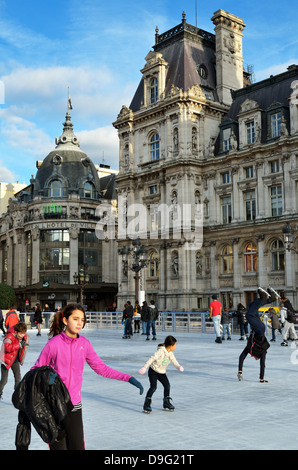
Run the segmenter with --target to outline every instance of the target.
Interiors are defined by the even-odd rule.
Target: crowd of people
[[[150,332],[152,332],[152,340],[156,340],[156,323],[155,323],[159,316],[159,312],[152,299],[148,305],[146,301],[143,300],[142,307],[137,300],[134,308],[129,300],[125,304],[123,312],[122,323],[124,326],[124,330],[123,339],[128,339],[132,337],[134,333],[141,333],[140,324],[141,321],[142,332],[141,335],[146,335],[146,340],[150,340]]]
[[[15,385],[12,402],[19,411],[19,420],[16,431],[16,447],[21,450],[28,448],[30,440],[30,423],[33,422],[43,440],[49,444],[50,449],[59,450],[76,450],[85,448],[82,416],[81,393],[83,369],[85,361],[99,375],[112,379],[128,382],[139,389],[141,395],[144,390],[142,384],[133,376],[111,368],[103,362],[95,352],[89,340],[79,334],[87,322],[85,310],[79,304],[68,304],[54,314],[49,326],[49,339],[33,366],[22,379],[20,367],[24,362],[29,344],[27,325],[12,307],[7,311],[5,319],[0,308],[0,324],[4,337],[1,349],[0,360],[1,365],[0,400],[8,380],[9,369],[13,372]],[[291,302],[283,295],[279,295],[273,288],[264,289],[260,287],[255,300],[250,303],[247,309],[240,303],[236,312],[231,313],[223,307],[214,293],[210,307],[210,317],[213,323],[217,343],[221,343],[223,339],[231,340],[231,321],[233,316],[237,318],[240,329],[240,340],[248,340],[238,359],[238,381],[242,380],[244,361],[249,354],[260,362],[260,382],[265,384],[265,364],[267,351],[270,345],[266,337],[266,326],[260,315],[260,308],[268,305],[267,314],[272,326],[272,341],[276,340],[275,330],[279,331],[283,338],[281,345],[287,346],[289,337],[294,340],[298,340],[295,328],[295,312]],[[150,413],[152,397],[156,390],[158,381],[163,387],[163,408],[171,412],[175,409],[170,396],[170,383],[166,373],[167,366],[171,363],[181,372],[185,371],[174,355],[178,341],[172,336],[167,336],[154,353],[139,370],[139,374],[145,374],[148,368],[149,389],[146,394],[143,409],[144,413]],[[159,312],[152,299],[148,305],[145,300],[141,307],[137,301],[134,308],[128,300],[123,309],[124,340],[135,334],[143,334],[148,341],[152,332],[152,340],[156,340],[156,332],[155,323],[158,318]],[[41,333],[40,326],[43,320],[40,305],[36,304],[31,322],[37,327],[38,337]],[[271,304],[280,301],[280,318]]]
[[[210,304],[210,319],[212,320],[216,337],[215,342],[220,344],[225,338],[225,334],[227,334],[227,339],[231,341],[231,323],[233,316],[237,317],[240,330],[240,340],[247,340],[246,346],[239,357],[238,366],[238,379],[242,381],[242,372],[244,361],[248,354],[260,361],[260,383],[268,382],[264,379],[265,371],[265,363],[267,351],[270,345],[266,337],[266,327],[265,322],[261,320],[260,309],[266,305],[279,301],[280,303],[280,319],[274,307],[270,307],[264,313],[271,322],[272,337],[270,341],[275,343],[276,339],[276,330],[278,330],[282,336],[283,340],[280,346],[288,346],[288,339],[297,341],[298,337],[295,328],[296,318],[294,309],[291,303],[284,294],[279,295],[271,286],[266,289],[259,287],[258,292],[258,297],[250,303],[247,310],[241,303],[238,304],[236,312],[229,313],[228,309],[222,309],[222,304],[218,301],[216,293],[212,297],[212,301]]]
[[[268,320],[267,324],[271,328],[272,336],[270,342],[276,342],[276,330],[282,335],[282,346],[288,346],[288,339],[297,340],[298,338],[295,328],[296,319],[295,315],[295,311],[291,303],[284,294],[280,295],[269,286],[268,291],[259,287],[258,294],[260,298],[262,292],[265,297],[270,297],[270,290],[272,302],[279,301],[279,308],[269,307],[263,311],[263,315],[266,315]],[[239,340],[242,341],[249,338],[249,328],[250,324],[247,317],[247,310],[243,304],[238,303],[236,311],[231,311],[227,308],[223,308],[221,303],[217,299],[217,295],[213,294],[210,306],[210,319],[213,323],[215,333],[216,337],[215,342],[220,343],[227,338],[227,340],[231,340],[232,328],[232,322],[233,318],[237,318],[237,325],[239,326],[240,334]],[[259,309],[262,307],[259,300],[256,305],[258,306],[258,317],[260,314]],[[280,314],[278,317],[278,310]]]

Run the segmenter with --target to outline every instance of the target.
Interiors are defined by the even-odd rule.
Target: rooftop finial
[[[156,26],[155,31],[155,44],[158,44],[158,36],[159,30],[158,26]]]
[[[185,25],[186,20],[186,16],[185,11],[183,11],[182,16],[182,24]]]
[[[69,86],[68,89],[68,110],[72,110],[73,109],[70,97],[69,90]]]

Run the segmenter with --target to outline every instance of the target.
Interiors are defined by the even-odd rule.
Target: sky
[[[186,21],[214,34],[214,26],[211,19],[215,11],[222,9],[242,18],[246,24],[243,40],[243,51],[244,63],[253,66],[256,82],[286,70],[289,65],[298,63],[297,13],[298,7],[294,0],[274,3],[270,0],[254,1],[210,0],[206,2],[199,0],[116,0],[109,2],[102,0],[41,0],[0,0],[0,182],[17,182],[29,184],[31,175],[36,175],[36,161],[44,159],[55,147],[55,138],[61,136],[67,107],[68,89],[72,104],[71,115],[75,134],[80,140],[82,149],[96,164],[103,163],[110,165],[112,169],[118,169],[118,135],[112,124],[116,120],[123,104],[129,106],[141,78],[140,71],[145,64],[145,57],[154,45],[156,25],[160,34],[181,23],[182,11],[186,12]]]

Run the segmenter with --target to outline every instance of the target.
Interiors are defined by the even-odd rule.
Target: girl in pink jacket
[[[104,363],[95,352],[90,342],[85,337],[78,335],[86,322],[85,310],[79,304],[69,304],[61,311],[57,312],[51,324],[49,335],[51,338],[43,349],[33,368],[40,367],[47,365],[53,368],[58,374],[68,390],[74,407],[66,418],[64,423],[65,435],[62,439],[58,441],[50,448],[54,450],[85,450],[83,430],[81,398],[81,390],[83,378],[83,369],[86,361],[97,374],[109,378],[129,382],[140,389],[140,394],[143,394],[143,387],[134,377],[111,368]]]

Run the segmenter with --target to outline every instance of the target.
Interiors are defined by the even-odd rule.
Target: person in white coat
[[[176,408],[171,404],[170,389],[170,383],[166,374],[166,369],[170,362],[180,371],[183,372],[184,368],[177,361],[174,354],[177,344],[177,340],[172,336],[167,336],[164,343],[158,345],[158,349],[155,354],[151,357],[139,371],[140,374],[145,374],[147,368],[149,367],[148,374],[150,384],[150,388],[147,392],[143,408],[144,412],[150,413],[152,411],[151,406],[152,395],[153,395],[157,388],[157,380],[164,386],[164,392],[163,409],[172,411]]]

